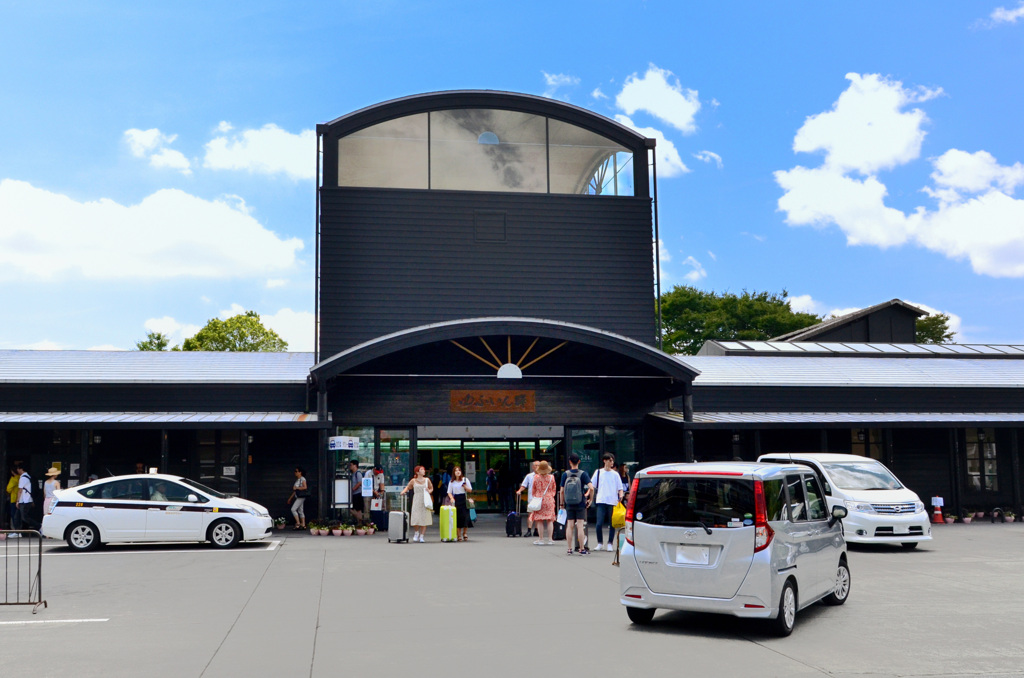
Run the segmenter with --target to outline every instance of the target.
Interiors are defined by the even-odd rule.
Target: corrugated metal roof
[[[800,356],[804,354],[822,356],[837,355],[884,358],[906,356],[932,357],[937,356],[970,358],[975,357],[1008,358],[1024,358],[1024,346],[1017,345],[961,344],[908,344],[841,342],[792,342],[770,341],[719,341],[711,340],[702,345],[699,356],[719,356],[724,355],[741,356],[760,355],[764,356],[783,355]]]
[[[0,383],[300,383],[304,383],[314,362],[312,353],[149,351],[62,351],[0,350]]]
[[[1017,423],[1024,422],[1024,413],[935,413],[851,412],[694,412],[693,424],[786,424],[848,424],[852,425],[867,424],[934,423],[967,424],[972,423]],[[675,412],[654,412],[652,416],[678,423],[684,423],[683,413]]]
[[[257,425],[280,425],[285,428],[290,424],[300,424],[316,426],[319,422],[317,413],[287,412],[0,412],[0,424],[51,424],[56,426],[99,425],[149,424],[156,425],[236,424]]]
[[[1024,387],[1024,360],[995,360],[980,358],[892,358],[873,360],[845,357],[780,356],[776,357],[716,356],[684,356],[685,363],[701,371],[694,381],[694,387],[709,386],[805,386],[957,388],[980,387],[1016,388]]]

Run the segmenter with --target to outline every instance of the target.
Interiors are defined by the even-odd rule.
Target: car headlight
[[[871,503],[851,501],[845,501],[844,503],[849,511],[853,511],[865,513],[877,513]]]
[[[915,512],[918,513],[925,512],[925,504],[921,501],[916,501],[914,505],[915,507]]]

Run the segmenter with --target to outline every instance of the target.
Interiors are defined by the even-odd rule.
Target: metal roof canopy
[[[149,351],[87,351],[0,350],[0,383],[53,384],[58,383],[91,384],[95,383],[206,384],[304,384],[314,361],[312,353]]]
[[[21,428],[38,428],[42,425],[54,428],[178,428],[196,429],[205,428],[270,429],[318,429],[332,427],[330,414],[321,422],[316,413],[288,412],[0,412],[0,426],[6,429]]]
[[[804,357],[827,357],[832,356],[886,358],[928,358],[941,357],[967,359],[971,358],[1010,359],[1024,357],[1024,345],[974,344],[907,344],[885,343],[829,342],[744,341],[723,341],[709,340],[702,345],[698,357],[744,356],[751,357],[779,356]]]
[[[852,356],[832,357],[775,355],[771,356],[686,356],[686,364],[701,371],[694,381],[694,388],[729,386],[826,387],[1001,388],[1024,388],[1024,360],[994,360],[977,355],[922,358],[909,356],[870,360]]]
[[[841,412],[694,412],[693,422],[685,422],[682,412],[652,412],[649,416],[692,429],[815,428],[861,428],[871,426],[893,428],[921,428],[964,427],[973,425],[1014,427],[1024,423],[1024,413],[944,413]]]

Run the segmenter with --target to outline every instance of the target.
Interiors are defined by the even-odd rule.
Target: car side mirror
[[[848,510],[843,506],[837,505],[832,507],[831,518],[829,522],[830,526],[835,524],[838,521],[848,516]]]
[[[198,496],[194,494],[190,493],[187,497],[187,501],[191,503],[197,503],[199,500]]]

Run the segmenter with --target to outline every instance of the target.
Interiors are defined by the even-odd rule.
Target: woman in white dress
[[[401,492],[403,496],[412,490],[413,496],[410,521],[414,531],[412,541],[423,543],[425,539],[425,534],[428,526],[432,525],[432,511],[426,507],[424,497],[432,495],[433,487],[430,479],[426,477],[426,470],[424,466],[419,465],[414,468],[414,477]]]

